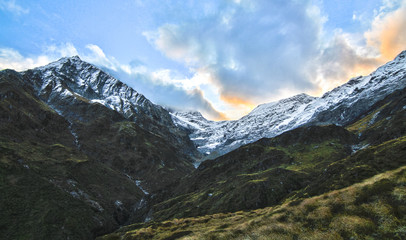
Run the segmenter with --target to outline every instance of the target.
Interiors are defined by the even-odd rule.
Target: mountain
[[[194,144],[189,141],[186,133],[175,126],[167,110],[150,102],[147,98],[130,87],[94,66],[81,60],[78,56],[67,58],[63,58],[46,66],[27,71],[22,73],[23,79],[32,85],[35,93],[39,98],[65,117],[71,121],[78,120],[86,120],[93,117],[80,112],[76,106],[85,100],[89,103],[100,104],[119,113],[126,119],[134,122],[143,129],[147,130],[167,139],[172,142],[187,155],[192,156],[196,155]]]
[[[311,198],[287,201],[281,205],[248,211],[242,211],[226,213],[221,213],[181,219],[177,218],[162,222],[151,222],[143,224],[135,224],[124,227],[114,233],[98,238],[102,240],[115,239],[129,240],[148,239],[185,239],[196,240],[223,239],[357,239],[406,239],[404,228],[406,224],[404,217],[406,200],[404,196],[405,187],[404,182],[406,175],[406,167],[399,168],[377,175],[362,182],[342,189],[325,193]]]
[[[215,159],[205,161],[194,171],[185,177],[170,191],[172,195],[167,196],[167,200],[158,204],[153,207],[156,219],[166,219],[197,216],[222,212],[233,212],[241,210],[250,210],[280,204],[287,200],[312,196],[349,186],[379,173],[404,166],[406,162],[404,155],[406,150],[406,88],[394,92],[375,104],[367,110],[365,115],[359,117],[351,123],[344,126],[330,125],[316,126],[303,126],[283,133],[273,138],[264,138],[241,147]]]
[[[171,188],[166,200],[152,206],[155,222],[133,224],[99,239],[243,239],[249,238],[268,239],[323,238],[346,239],[402,239],[406,236],[404,231],[406,210],[405,205],[406,128],[406,88],[393,92],[367,109],[364,113],[343,126],[331,125],[306,125],[283,133],[275,137],[262,139],[239,148],[213,160],[204,161],[195,171],[181,179],[179,183]]]
[[[98,68],[75,57],[65,58],[46,66],[21,72],[10,70],[0,71],[0,239],[93,239],[100,236],[101,239],[175,239],[184,237],[193,239],[240,238],[268,238],[275,235],[284,238],[330,237],[348,239],[376,238],[381,239],[404,239],[405,192],[404,175],[406,147],[406,52],[402,52],[395,60],[381,67],[369,76],[356,78],[318,98],[302,94],[276,102],[261,105],[240,120],[215,122],[207,120],[198,112],[180,113],[168,111],[152,103],[142,95]]]
[[[379,68],[368,76],[353,78],[345,84],[326,93],[321,97],[312,97],[305,94],[301,94],[276,102],[260,105],[247,115],[238,120],[216,122],[207,120],[195,113],[171,113],[176,124],[190,131],[190,137],[195,143],[201,153],[214,155],[208,158],[215,158],[239,147],[264,137],[272,137],[303,125],[328,124],[345,125],[361,115],[377,102],[393,92],[406,87],[406,51],[403,51],[392,61]]]
[[[174,125],[168,112],[161,107],[153,104],[143,96],[119,81],[90,64],[83,62],[77,57],[62,59],[46,66],[18,73],[12,70],[4,70],[0,72],[0,233],[1,239],[92,239],[96,236],[110,232],[124,224],[142,221],[149,218],[149,204],[154,201],[155,192],[173,183],[193,170],[194,146],[185,132]]]

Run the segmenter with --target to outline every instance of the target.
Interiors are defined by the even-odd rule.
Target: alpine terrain
[[[320,97],[313,97],[301,94],[275,102],[260,105],[247,115],[238,120],[218,122],[207,120],[199,112],[170,112],[95,66],[76,57],[64,58],[45,66],[21,72],[1,70],[0,78],[0,239],[353,239],[406,239],[406,50],[394,59],[367,76],[354,78]]]
[[[328,124],[345,125],[351,122],[374,104],[397,89],[402,89],[406,87],[405,75],[406,53],[402,52],[396,59],[379,68],[368,76],[353,78],[345,84],[336,88],[319,98],[301,94],[275,102],[260,105],[247,115],[238,120],[232,121],[215,122],[207,120],[198,112],[171,113],[176,124],[185,128],[191,132],[190,137],[197,145],[199,151],[206,154],[221,155],[248,143],[252,142],[264,137],[274,137],[284,132],[306,124]]]

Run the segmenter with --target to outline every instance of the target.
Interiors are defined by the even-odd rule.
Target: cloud
[[[178,110],[181,111],[189,110],[190,111],[198,111],[202,113],[202,114],[210,119],[217,120],[224,120],[228,119],[227,115],[223,113],[216,110],[210,102],[205,99],[203,92],[199,89],[195,88],[195,89],[185,92],[188,94],[179,94],[184,96],[179,97],[179,95],[176,96],[177,100],[182,100],[184,101],[182,105],[181,104],[180,109],[178,105]]]
[[[4,0],[0,0],[0,9],[4,11],[8,11],[14,14],[18,15],[27,14],[29,13],[29,9],[28,8],[24,8],[21,6],[17,4],[15,0],[10,0],[8,1]]]
[[[31,68],[33,68],[44,65],[50,62],[50,60],[47,56],[43,55],[35,57],[26,57],[22,56],[19,52],[13,49],[5,48],[0,48],[0,68],[1,70],[6,69],[13,69],[18,71],[22,71]]]
[[[347,81],[352,77],[360,75],[367,75],[386,62],[391,60],[402,51],[406,49],[406,0],[399,1],[385,0],[373,19],[371,20],[369,29],[363,33],[356,33],[350,34],[337,29],[331,41],[327,43],[325,47],[321,49],[321,53],[318,59],[317,77],[315,83],[320,87],[312,92],[318,95]]]
[[[386,60],[390,60],[400,52],[406,49],[406,1],[386,1],[386,3],[383,7],[380,12],[373,21],[371,29],[365,33],[368,45],[372,46],[378,49],[382,55],[382,58]],[[388,9],[392,9],[396,7],[397,5],[398,7],[396,10],[388,12]]]
[[[66,57],[76,55],[78,55],[78,52],[71,42],[58,45],[53,45],[46,47],[44,53],[37,56],[24,56],[14,49],[8,48],[0,48],[0,69],[7,69],[5,68],[13,69],[17,71],[22,71],[33,68],[45,65],[62,57]]]
[[[59,45],[51,45],[47,47],[46,48],[45,54],[51,56],[51,58],[56,59],[56,58],[74,56],[79,55],[78,51],[72,43],[63,43]]]
[[[302,92],[319,95],[347,81],[352,77],[369,74],[380,65],[393,58],[406,47],[406,0],[384,0],[381,8],[377,10],[372,20],[365,14],[353,13],[353,19],[361,22],[369,30],[364,34],[363,32],[347,33],[340,29],[335,29],[335,33],[325,32],[324,25],[328,17],[321,14],[318,1],[245,1],[222,1],[218,4],[209,4],[204,9],[205,14],[164,24],[155,30],[144,32],[146,39],[169,58],[182,63],[194,72],[207,75],[205,83],[214,86],[218,90],[220,101],[231,106],[228,111],[251,109],[256,104],[278,99]],[[181,85],[187,82],[177,82]]]
[[[98,46],[94,44],[90,44],[86,45],[86,50],[90,50],[89,51],[82,55],[82,56],[84,60],[103,67],[116,71],[120,68],[120,63],[113,57],[107,57],[103,50]],[[129,66],[124,66],[127,67],[128,67]],[[128,70],[127,68],[125,69]]]
[[[314,94],[319,95],[347,81],[352,77],[360,75],[367,75],[383,62],[375,55],[370,55],[365,52],[366,46],[358,46],[351,42],[351,35],[345,34],[341,32],[337,32],[327,47],[324,48],[317,60],[318,69],[317,70],[317,76],[316,80],[318,88],[312,91]],[[373,52],[372,48],[368,53]]]
[[[179,24],[164,24],[155,31],[143,33],[151,43],[168,57],[185,64],[193,70],[210,74],[210,84],[214,84],[218,88],[223,100],[237,107],[243,102],[252,103],[262,102],[276,95],[281,88],[289,87],[298,91],[303,91],[314,88],[311,78],[314,67],[311,62],[318,54],[318,48],[319,36],[323,19],[320,15],[318,9],[308,1],[230,1],[223,3],[219,9],[212,14],[193,21],[183,22]]]

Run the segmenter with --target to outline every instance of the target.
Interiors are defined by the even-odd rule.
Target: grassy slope
[[[399,90],[388,96],[383,100],[375,104],[369,111],[347,127],[348,130],[358,135],[362,144],[366,144],[375,145],[391,139],[403,136],[406,134],[406,93],[406,89]]]
[[[279,239],[350,239],[404,239],[406,235],[406,170],[405,101],[405,90],[397,92],[375,105],[369,112],[346,128],[359,138],[354,140],[351,134],[338,127],[324,127],[297,129],[272,139],[264,139],[246,146],[213,161],[206,161],[182,186],[191,192],[170,199],[155,206],[157,219],[173,219],[169,220],[128,226],[113,234],[107,235],[102,239]],[[265,192],[270,189],[281,190],[284,186],[277,186],[281,179],[274,173],[276,169],[283,172],[282,176],[293,177],[300,183],[298,189],[290,191],[271,207],[247,211],[228,211],[228,205],[238,199],[250,202],[249,198]],[[227,195],[235,192],[234,199],[227,199]],[[203,206],[210,211],[202,211],[196,206]],[[232,212],[206,215],[211,212]],[[358,149],[356,153],[351,153],[351,148]],[[201,217],[182,218],[189,215]],[[257,192],[258,186],[265,186]],[[292,171],[299,175],[291,176]]]
[[[193,218],[175,219],[167,221],[127,226],[115,233],[99,238],[104,240],[125,239],[268,239],[402,239],[406,237],[406,178],[406,167],[401,167],[375,176],[360,183],[345,188],[302,200],[288,201],[280,205],[251,211],[209,215]]]
[[[134,204],[138,203],[144,195],[134,182],[118,171],[79,150],[69,129],[69,123],[32,94],[32,89],[21,81],[18,74],[14,72],[3,72],[0,76],[0,213],[0,239],[44,239],[48,238],[57,239],[91,239],[98,235],[113,231],[121,224],[127,221],[132,211]],[[118,200],[122,202],[120,206],[114,203]]]
[[[292,131],[273,139],[264,139],[255,143],[245,146],[215,160],[205,162],[193,173],[181,181],[178,187],[173,190],[173,197],[154,206],[155,218],[161,220],[177,217],[194,216],[220,212],[228,212],[249,209],[254,209],[276,204],[314,181],[330,163],[340,160],[351,153],[350,143],[354,140],[353,135],[341,127],[333,126],[324,126],[299,129]]]
[[[183,180],[178,188],[173,188],[173,197],[154,206],[156,220],[201,215],[222,212],[234,212],[187,219],[179,219],[148,225],[135,225],[122,229],[120,234],[109,235],[114,239],[133,229],[140,229],[125,236],[138,236],[138,239],[151,238],[173,239],[183,236],[212,239],[218,237],[233,239],[240,237],[258,238],[270,236],[289,238],[312,236],[316,238],[326,236],[346,239],[353,235],[393,238],[404,236],[404,195],[404,169],[401,176],[387,172],[391,182],[379,181],[371,187],[350,187],[346,190],[338,190],[383,172],[392,170],[405,165],[406,148],[405,127],[404,91],[375,108],[347,129],[361,137],[361,145],[376,144],[351,155],[351,146],[354,142],[353,135],[343,128],[332,126],[298,129],[272,139],[265,139],[241,148],[216,160],[203,163],[199,170]],[[168,178],[176,167],[161,161],[163,156],[175,157],[171,149],[163,149],[165,142],[158,137],[152,137],[130,122],[111,120],[111,113],[97,105],[88,105],[85,100],[79,110],[91,114],[103,111],[107,117],[95,119],[86,123],[75,122],[74,126],[83,145],[81,151],[77,149],[69,129],[69,123],[36,98],[16,80],[13,87],[9,82],[1,82],[0,129],[0,236],[9,239],[42,239],[46,237],[78,239],[85,239],[110,231],[129,217],[128,209],[141,199],[142,193],[121,171],[154,180],[159,173]],[[108,154],[113,148],[118,148],[117,159]],[[136,157],[127,154],[135,149],[142,155]],[[114,206],[117,199],[125,203],[123,208]],[[235,212],[243,209],[258,209],[250,212]],[[343,191],[346,198],[342,200],[339,193]],[[187,170],[190,166],[185,165],[180,167]],[[276,207],[260,209],[272,205]]]
[[[404,142],[401,137],[406,134],[406,88],[395,92],[373,106],[370,111],[345,128],[332,125],[328,126],[314,126],[299,128],[285,133],[271,139],[262,139],[254,143],[242,147],[230,153],[211,161],[204,162],[199,168],[180,182],[177,187],[171,190],[168,199],[154,206],[154,217],[158,220],[196,216],[215,213],[252,209],[275,205],[286,199],[302,198],[317,195],[328,191],[345,187],[384,171],[396,168],[405,164],[405,156]],[[353,154],[354,149],[359,152]]]

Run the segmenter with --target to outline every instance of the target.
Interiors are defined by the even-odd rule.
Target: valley
[[[271,103],[262,104],[239,120],[214,122],[206,119],[198,112],[174,112],[153,103],[140,93],[96,67],[76,57],[64,58],[45,66],[21,72],[1,70],[0,78],[0,239],[270,239],[405,239],[406,232],[406,50],[368,76],[354,78],[320,97],[313,97],[303,94]]]

